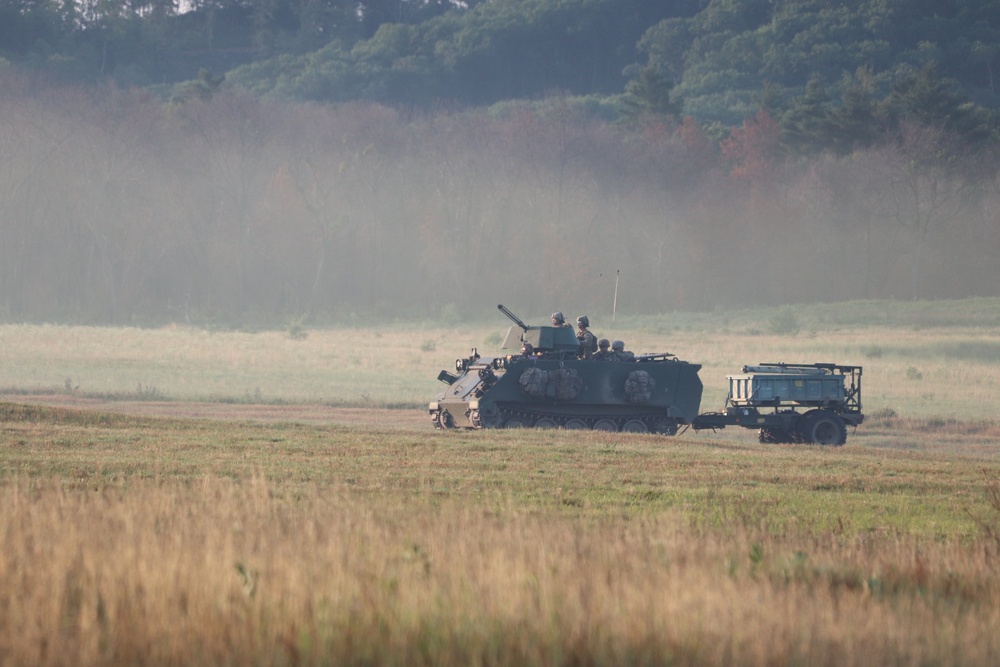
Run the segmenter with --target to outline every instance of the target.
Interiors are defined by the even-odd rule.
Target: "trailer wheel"
[[[847,432],[845,423],[839,415],[825,410],[819,410],[806,415],[800,431],[803,441],[807,443],[831,446],[840,446],[846,443]]]

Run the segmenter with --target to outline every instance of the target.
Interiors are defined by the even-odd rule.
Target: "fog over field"
[[[690,122],[624,127],[585,118],[564,100],[455,113],[410,114],[361,102],[334,107],[270,102],[236,91],[169,105],[136,90],[44,88],[5,73],[0,80],[0,314],[3,321],[114,324],[284,325],[293,320],[328,323],[455,314],[488,318],[499,301],[523,312],[611,313],[618,274],[617,312],[631,314],[856,299],[933,299],[1000,294],[1000,186],[997,154],[988,148],[949,159],[947,136],[915,125],[895,145],[812,159],[783,157],[767,118],[750,119],[721,147]]]

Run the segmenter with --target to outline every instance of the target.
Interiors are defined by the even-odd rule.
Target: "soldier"
[[[609,349],[610,345],[609,339],[601,338],[598,343],[599,351],[592,356],[596,360],[617,360],[616,355]]]
[[[563,313],[560,311],[555,311],[551,316],[552,326],[559,328],[565,328],[570,326],[565,320]]]
[[[589,324],[589,318],[585,315],[577,318],[578,331],[576,336],[580,344],[578,354],[578,359],[590,359],[594,353],[598,349],[596,337],[588,330]]]
[[[532,344],[526,341],[524,341],[522,345],[521,352],[521,357],[525,359],[529,359],[534,357],[534,349]]]
[[[616,356],[618,360],[625,361],[629,361],[634,359],[634,354],[631,352],[624,351],[624,342],[620,340],[615,340],[612,345],[612,353]]]

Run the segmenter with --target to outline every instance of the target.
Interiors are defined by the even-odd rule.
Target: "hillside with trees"
[[[620,96],[629,88],[650,108],[734,126],[766,104],[786,104],[805,93],[811,82],[837,104],[848,104],[860,94],[884,99],[898,82],[931,65],[971,105],[993,110],[1000,106],[1000,5],[989,0],[856,0],[832,3],[818,0],[364,0],[92,0],[64,4],[56,0],[12,0],[0,7],[0,57],[63,81],[88,82],[112,80],[120,86],[152,86],[195,80],[201,68],[251,91],[289,99],[321,101],[368,101],[426,108],[482,106],[510,99],[534,99],[553,94]]]
[[[138,3],[16,1],[0,11],[0,243],[0,319],[147,324],[178,321],[227,325],[477,312],[484,303],[515,302],[524,313],[556,308],[597,314],[610,309],[615,273],[621,271],[620,313],[880,298],[928,299],[1000,294],[1000,123],[993,75],[1000,63],[1000,6],[990,2],[780,2],[601,0],[493,0],[489,2],[258,2]]]

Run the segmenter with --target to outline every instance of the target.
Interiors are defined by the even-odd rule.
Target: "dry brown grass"
[[[310,330],[304,340],[291,339],[285,332],[213,332],[187,327],[142,329],[17,325],[0,325],[0,391],[67,394],[118,399],[209,400],[249,403],[307,403],[367,407],[402,405],[414,407],[425,405],[440,389],[436,374],[475,347],[483,354],[497,353],[497,335],[506,331],[506,320],[491,326],[326,329]],[[686,360],[703,364],[701,378],[706,386],[702,410],[722,408],[727,390],[726,374],[738,372],[742,365],[763,362],[829,362],[864,365],[864,399],[868,412],[891,409],[903,417],[972,420],[991,420],[1000,414],[1000,333],[979,327],[925,329],[845,326],[780,336],[741,326],[732,328],[681,328],[663,332],[644,329],[608,329],[597,333],[625,340],[636,352],[671,352]]]
[[[662,437],[559,432],[437,433],[427,424],[415,429],[169,419],[0,403],[0,665],[234,664],[494,665],[609,664],[745,665],[990,665],[1000,659],[1000,509],[995,500],[998,452],[854,445],[839,449],[767,446],[723,434]]]
[[[0,662],[11,665],[250,664],[490,665],[494,664],[861,665],[990,665],[1000,659],[1000,584],[997,555],[984,544],[929,543],[888,536],[845,537],[791,533],[778,537],[738,524],[729,532],[701,530],[671,514],[584,522],[528,511],[511,502],[484,506],[425,496],[370,495],[343,488],[315,488],[291,497],[258,476],[238,483],[208,476],[182,484],[148,479],[98,491],[65,488],[58,480],[9,483],[0,493],[4,512],[0,519]]]
[[[72,404],[83,410],[0,405],[0,665],[239,664],[469,665],[642,664],[705,665],[990,665],[1000,663],[1000,508],[996,500],[1000,430],[1000,366],[991,351],[1000,348],[996,334],[972,328],[923,331],[844,327],[821,335],[775,335],[743,330],[617,331],[637,351],[668,351],[704,364],[705,410],[722,407],[726,374],[760,361],[829,361],[864,364],[867,421],[842,449],[759,445],[751,432],[687,433],[672,439],[621,434],[542,432],[435,433],[421,408],[439,388],[435,374],[474,346],[485,352],[496,328],[310,331],[305,341],[277,333],[213,333],[177,327],[153,331],[0,325],[0,383],[17,391],[45,391],[51,404]],[[149,402],[158,392],[169,398],[311,403],[257,407]],[[393,403],[415,406],[404,413],[359,408]]]

